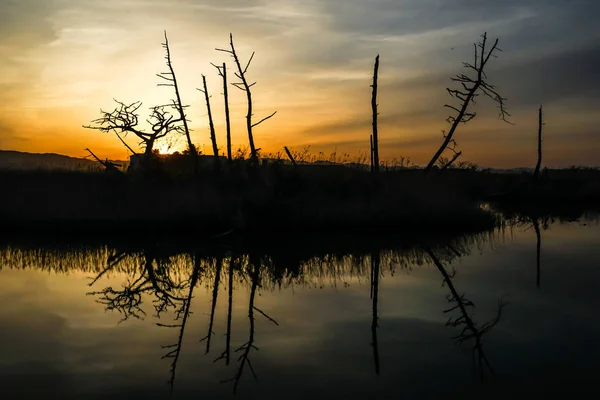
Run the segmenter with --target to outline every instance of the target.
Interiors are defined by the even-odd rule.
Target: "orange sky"
[[[585,41],[574,27],[574,21],[585,26],[584,13],[570,15],[561,9],[539,8],[532,0],[497,11],[492,1],[482,0],[480,5],[467,7],[468,0],[450,0],[452,8],[431,1],[353,0],[230,0],[172,0],[108,0],[100,2],[67,0],[3,0],[0,6],[0,57],[4,62],[0,63],[0,148],[34,152],[52,152],[83,157],[87,146],[100,156],[121,159],[128,154],[115,136],[81,128],[99,115],[99,109],[113,109],[113,97],[126,103],[142,100],[144,108],[170,101],[171,89],[157,86],[156,74],[165,70],[161,41],[164,29],[168,31],[174,65],[193,130],[193,140],[204,152],[211,153],[206,109],[200,87],[202,73],[207,76],[221,152],[226,149],[220,78],[210,63],[233,62],[213,48],[226,46],[231,31],[242,59],[257,51],[248,78],[258,82],[253,91],[257,120],[277,110],[276,116],[255,129],[255,144],[264,151],[278,152],[284,144],[298,150],[310,145],[313,152],[368,153],[370,129],[370,88],[374,56],[381,53],[380,82],[380,151],[383,159],[405,157],[424,165],[441,142],[441,129],[447,129],[445,103],[451,101],[445,91],[450,76],[461,72],[461,62],[471,58],[472,43],[486,29],[491,37],[500,37],[503,53],[489,65],[489,78],[507,98],[514,126],[498,121],[494,105],[482,97],[476,106],[478,118],[458,131],[456,138],[466,160],[493,167],[530,166],[534,164],[537,108],[543,101],[546,113],[545,164],[555,167],[576,164],[599,165],[597,96],[585,74],[595,72],[598,31],[586,31]],[[234,146],[246,146],[244,92],[230,88]],[[581,71],[569,71],[569,61],[590,58],[593,65]],[[561,26],[557,16],[574,19]]]

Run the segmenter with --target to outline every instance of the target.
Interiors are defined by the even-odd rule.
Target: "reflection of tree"
[[[213,332],[213,327],[215,310],[218,297],[218,293],[220,281],[221,272],[222,264],[222,259],[219,257],[217,257],[215,263],[215,275],[213,287],[211,307],[211,310],[207,335],[200,341],[206,340],[206,354],[208,354],[210,350],[211,339]]]
[[[97,301],[105,306],[107,311],[115,310],[122,314],[124,321],[130,317],[143,318],[146,314],[141,307],[143,294],[150,294],[154,296],[153,305],[157,316],[169,309],[177,309],[179,304],[186,299],[173,294],[178,292],[185,288],[186,282],[173,278],[172,268],[169,257],[164,257],[147,249],[143,255],[141,268],[139,270],[139,277],[130,279],[119,291],[109,286],[100,291],[89,292],[88,295],[96,295],[100,296]],[[127,255],[122,252],[118,252],[108,258],[108,266],[96,276],[88,286],[91,286],[110,270],[115,268]]]
[[[525,230],[533,228],[536,236],[536,285],[539,289],[541,285],[541,248],[542,240],[541,229],[546,230],[554,220],[553,218],[546,216],[541,216],[537,213],[530,213],[525,216],[520,217],[518,223],[522,226],[526,226]]]
[[[536,277],[536,285],[539,289],[540,286],[541,274],[541,263],[540,265],[541,259],[541,234],[540,229],[539,222],[537,218],[533,218],[532,221],[536,236],[536,272],[537,270]]]
[[[229,365],[230,359],[231,328],[232,317],[233,295],[233,282],[234,262],[234,258],[232,257],[229,262],[228,277],[228,306],[227,317],[226,340],[226,344],[225,349],[221,355],[216,359],[215,358],[215,362],[221,359],[225,359],[226,365]]]
[[[375,372],[379,375],[380,368],[377,336],[378,320],[378,295],[380,271],[380,255],[379,250],[371,254],[371,294],[370,296],[372,300],[372,322],[371,326],[372,340],[373,354],[374,356]]]
[[[181,323],[168,325],[164,324],[156,324],[159,326],[166,327],[179,328],[179,333],[177,342],[174,344],[163,346],[161,347],[167,349],[172,349],[161,358],[173,358],[170,369],[171,375],[169,382],[171,392],[173,391],[177,364],[180,355],[183,338],[186,325],[190,312],[190,308],[194,289],[198,281],[201,270],[200,258],[197,254],[194,258],[194,268],[190,278],[188,294],[184,300],[180,310],[177,311],[175,320],[181,320]]]
[[[487,333],[500,321],[502,309],[506,304],[500,299],[496,317],[491,321],[487,322],[480,326],[472,319],[466,308],[475,306],[473,302],[465,298],[464,294],[460,295],[456,289],[452,281],[456,271],[449,274],[431,249],[426,250],[435,265],[444,278],[444,282],[448,287],[451,294],[447,296],[447,300],[454,305],[443,313],[450,313],[456,310],[460,310],[460,317],[450,317],[446,324],[448,326],[462,328],[461,333],[453,338],[457,340],[457,343],[461,344],[470,340],[475,340],[472,349],[473,353],[473,357],[477,356],[478,362],[478,366],[482,379],[484,374],[483,364],[486,365],[492,374],[494,373],[493,369],[483,350],[482,338]]]
[[[251,269],[250,274],[251,284],[248,310],[249,328],[249,332],[248,341],[235,350],[236,353],[241,352],[240,356],[238,357],[239,367],[235,376],[222,382],[234,382],[234,394],[235,394],[246,365],[247,365],[255,379],[258,379],[250,359],[250,353],[252,349],[259,350],[254,344],[255,326],[255,322],[254,311],[256,311],[278,326],[277,322],[263,311],[255,306],[255,298],[261,277],[261,267],[260,262],[256,262],[253,257],[250,257],[248,267]]]

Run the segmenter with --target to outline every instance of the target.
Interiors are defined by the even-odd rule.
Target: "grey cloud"
[[[39,45],[40,42],[45,43],[52,41],[55,37],[55,31],[52,25],[51,16],[58,8],[60,1],[13,0],[4,0],[0,6],[0,35],[2,35],[4,43],[15,44],[26,47]]]

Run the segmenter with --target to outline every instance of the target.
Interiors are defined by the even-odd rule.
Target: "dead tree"
[[[474,63],[464,62],[463,66],[468,69],[474,71],[474,77],[463,74],[459,74],[450,79],[460,85],[459,89],[446,88],[450,96],[459,100],[461,104],[457,107],[449,104],[443,106],[457,113],[454,115],[450,115],[446,121],[452,125],[447,133],[443,132],[444,141],[427,165],[424,171],[428,172],[434,165],[449,145],[457,145],[453,138],[458,127],[461,123],[465,124],[475,118],[476,113],[468,111],[470,104],[475,102],[475,98],[481,93],[490,98],[498,104],[499,108],[499,118],[506,122],[510,115],[505,107],[505,100],[497,91],[496,87],[487,81],[487,76],[485,69],[489,61],[492,57],[496,57],[495,53],[501,51],[498,47],[498,38],[490,48],[488,48],[487,33],[483,33],[481,42],[474,44]]]
[[[156,75],[167,82],[158,84],[158,86],[162,86],[173,87],[175,95],[175,99],[172,100],[172,106],[175,108],[179,115],[178,119],[182,121],[183,127],[183,131],[185,134],[187,141],[189,153],[192,159],[194,171],[197,178],[199,173],[198,166],[198,155],[195,147],[191,140],[190,132],[187,118],[185,114],[185,109],[189,106],[184,106],[182,102],[176,77],[171,60],[171,55],[166,30],[163,35],[165,40],[162,45],[166,53],[165,57],[168,70],[168,72],[160,73]]]
[[[206,83],[206,79],[205,75],[202,75],[203,85],[203,89],[196,89],[205,94],[205,99],[207,107],[209,123],[210,135],[213,151],[214,156],[218,161],[218,149],[216,135],[213,121],[209,95]]]
[[[227,148],[227,158],[230,163],[232,160],[231,133],[230,120],[229,106],[228,91],[227,76],[226,63],[223,63],[223,65],[219,66],[212,64],[218,71],[223,80],[223,91],[225,107],[226,134]]]
[[[255,123],[252,122],[253,112],[253,106],[251,88],[256,82],[249,84],[246,75],[246,73],[253,59],[255,53],[253,52],[244,68],[241,63],[235,49],[231,32],[230,35],[230,49],[223,49],[217,48],[216,50],[230,54],[234,60],[238,71],[234,74],[241,81],[232,83],[233,86],[245,92],[247,99],[247,106],[246,123],[251,154],[250,155],[252,161],[256,163],[258,162],[258,150],[255,146],[253,134],[253,128],[274,116],[277,111],[262,119]]]
[[[538,133],[537,142],[538,146],[537,151],[538,158],[537,159],[537,163],[534,172],[534,182],[539,178],[539,174],[542,161],[542,134],[543,118],[543,114],[542,105],[540,105],[538,116]]]
[[[149,118],[145,121],[150,125],[151,131],[142,130],[139,126],[140,122],[138,111],[143,104],[139,101],[129,104],[114,99],[118,106],[113,110],[109,112],[101,109],[101,117],[91,121],[96,126],[88,125],[84,125],[84,128],[99,130],[105,132],[114,132],[119,139],[134,155],[136,154],[122,138],[119,133],[126,135],[129,133],[133,134],[140,140],[139,144],[144,150],[144,157],[148,158],[152,156],[155,143],[160,139],[164,138],[173,133],[183,133],[182,122],[182,118],[175,118],[167,109],[169,106],[162,105],[150,107],[151,112]]]
[[[377,55],[375,59],[373,79],[372,88],[372,97],[371,101],[372,113],[372,159],[373,159],[372,164],[373,169],[371,170],[375,173],[379,173],[379,160],[378,137],[378,129],[377,92],[378,86],[377,86],[379,63],[379,55]]]

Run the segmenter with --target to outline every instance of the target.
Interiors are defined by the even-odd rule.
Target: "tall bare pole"
[[[219,74],[223,80],[223,91],[225,107],[226,132],[227,152],[227,158],[230,163],[232,160],[231,133],[230,118],[229,106],[228,91],[227,76],[226,63],[223,63],[222,66],[212,64],[217,70]]]
[[[371,102],[372,110],[372,148],[373,160],[372,165],[374,174],[379,172],[378,130],[378,123],[377,116],[378,118],[377,103],[377,83],[378,79],[379,59],[379,55],[377,55],[375,59],[373,79],[372,88],[372,98]]]
[[[542,136],[543,116],[543,112],[541,104],[538,113],[538,136],[537,140],[538,146],[537,152],[538,156],[537,163],[534,172],[534,180],[538,180],[542,161]]]

